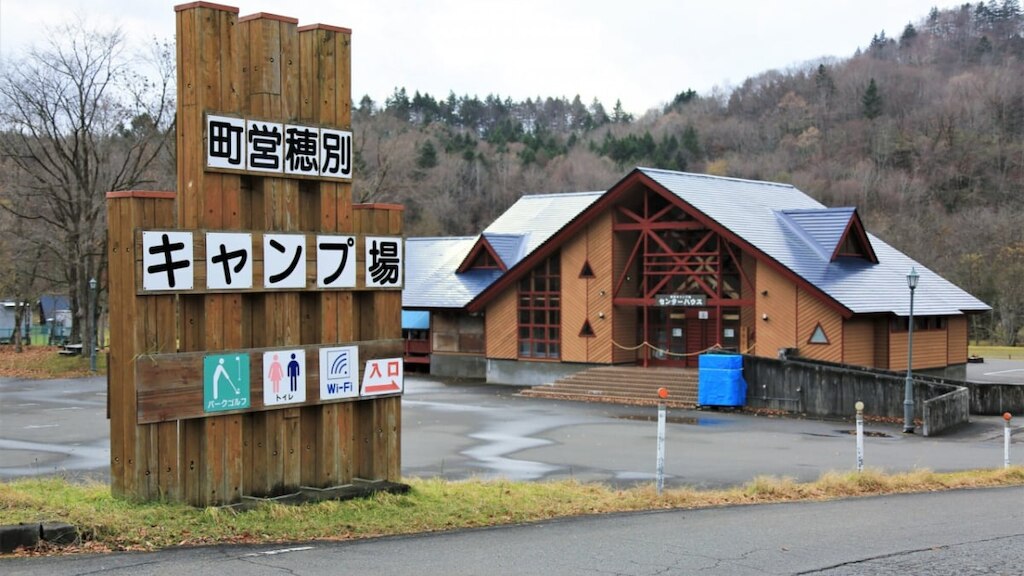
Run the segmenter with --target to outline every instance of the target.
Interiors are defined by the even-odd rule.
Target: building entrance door
[[[649,334],[647,340],[656,349],[651,351],[650,360],[652,364],[668,366],[687,367],[698,367],[698,354],[718,343],[716,337],[716,311],[711,309],[677,308],[649,308],[648,317]]]
[[[685,310],[680,308],[654,308],[649,311],[649,336],[648,340],[655,349],[651,351],[651,362],[659,365],[678,366],[686,366],[687,338],[687,315]]]

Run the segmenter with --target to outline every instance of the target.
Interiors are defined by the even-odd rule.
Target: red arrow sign
[[[390,383],[373,385],[367,385],[364,389],[364,393],[382,393],[392,391],[396,392],[401,390],[401,387],[393,379]]]

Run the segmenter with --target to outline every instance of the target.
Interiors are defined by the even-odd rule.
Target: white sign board
[[[306,264],[305,251],[306,237],[301,234],[274,234],[268,233],[263,235],[264,261],[264,287],[269,288],[306,288]]]
[[[306,398],[305,388],[306,366],[304,349],[266,351],[263,356],[263,395],[264,405],[268,406],[297,403],[304,403]]]
[[[321,288],[337,288],[356,287],[356,263],[355,236],[328,236],[322,235],[317,237],[317,251],[316,255],[317,277],[317,286]]]
[[[143,290],[192,290],[194,267],[192,263],[193,255],[193,241],[191,232],[165,231],[143,231]]]
[[[398,237],[365,237],[365,285],[369,288],[402,288],[403,275],[402,258],[402,239]]]
[[[206,254],[207,288],[212,289],[247,289],[252,287],[253,281],[252,237],[251,233],[224,233],[208,232],[206,236]]]
[[[360,393],[362,397],[400,393],[404,390],[403,358],[382,359],[368,360],[365,365]]]
[[[344,346],[340,347],[319,348],[319,356],[320,396],[321,400],[329,400],[358,397],[359,391],[358,369],[359,363],[358,346]]]

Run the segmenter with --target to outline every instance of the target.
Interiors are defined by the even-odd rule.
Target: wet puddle
[[[702,417],[678,416],[667,415],[666,420],[667,423],[699,426],[719,426],[731,424],[730,420],[716,418]],[[619,415],[613,417],[619,419],[646,422],[657,422],[657,416],[639,415]]]

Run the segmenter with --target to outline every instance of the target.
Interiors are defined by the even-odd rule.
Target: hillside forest
[[[405,203],[407,236],[475,235],[523,194],[607,189],[636,165],[792,184],[828,206],[855,206],[869,230],[993,306],[993,313],[972,320],[972,338],[1016,345],[1024,325],[1024,72],[1024,15],[1018,0],[992,1],[934,10],[897,31],[879,31],[854,54],[761,73],[737,86],[698,95],[679,77],[680,93],[666,96],[666,105],[637,117],[626,112],[623,104],[544,96],[517,101],[498,95],[433,95],[399,86],[382,103],[365,96],[353,103],[355,201]],[[0,152],[5,174],[0,181],[0,221],[9,233],[0,237],[0,252],[18,263],[0,277],[3,297],[28,297],[45,292],[70,293],[77,318],[96,320],[86,303],[87,277],[105,277],[103,194],[111,189],[174,189],[173,46],[156,46],[148,75],[132,74],[121,51],[123,39],[77,28],[65,36],[82,40],[26,53],[23,64],[0,71]],[[102,92],[81,100],[101,103],[93,113],[48,114],[61,100],[31,108],[17,103],[40,93],[38,83],[57,74],[53,88],[70,94],[69,84]],[[91,61],[76,53],[93,48],[95,68],[80,69]],[[68,247],[75,242],[89,246],[69,257]]]

